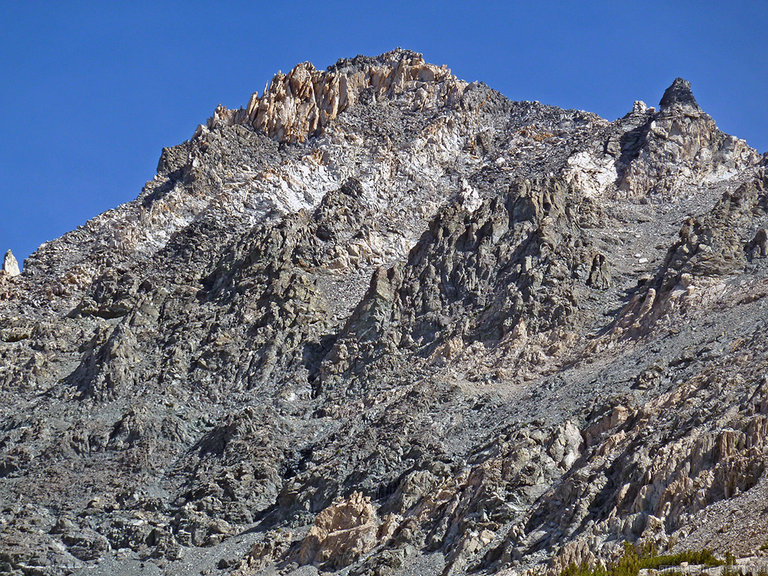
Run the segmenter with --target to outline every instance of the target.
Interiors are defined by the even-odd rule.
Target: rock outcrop
[[[5,253],[2,270],[7,276],[12,277],[20,275],[20,271],[18,263],[16,259],[10,249]]]
[[[302,542],[298,554],[299,564],[321,564],[333,569],[348,566],[375,547],[378,542],[379,520],[375,510],[370,501],[359,492],[354,492],[349,498],[335,502],[318,514],[312,527]]]
[[[665,92],[660,104],[660,111],[650,114],[646,111],[646,121],[621,140],[621,151],[618,186],[620,192],[633,196],[652,194],[666,195],[684,193],[690,188],[731,177],[760,162],[760,156],[743,141],[718,131],[711,117],[700,109],[693,95],[689,81],[678,78]]]
[[[341,113],[362,101],[366,103],[380,98],[401,99],[416,110],[436,109],[451,103],[460,97],[467,84],[452,76],[445,66],[440,67],[425,63],[421,54],[399,49],[376,58],[358,57],[351,60],[341,60],[325,72],[319,71],[309,62],[300,63],[287,74],[278,73],[266,87],[261,97],[254,91],[246,108],[235,111],[219,107],[206,125],[210,129],[222,123],[244,123],[282,142],[302,142],[312,135],[317,135]]]
[[[766,161],[742,141],[722,133],[696,102],[688,82],[676,79],[655,110],[638,101],[626,116],[610,122],[590,113],[511,101],[481,83],[465,83],[411,51],[397,50],[379,56],[344,59],[322,72],[305,62],[272,82],[238,111],[219,107],[188,141],[162,151],[156,175],[135,199],[38,248],[20,271],[9,251],[0,281],[0,572],[18,575],[181,573],[245,574],[555,574],[572,564],[606,564],[620,554],[625,542],[674,552],[704,548],[745,556],[754,567],[768,527],[763,509],[768,505],[768,382],[765,378],[768,311],[768,182]]]

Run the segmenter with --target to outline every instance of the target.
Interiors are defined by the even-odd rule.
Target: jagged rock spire
[[[220,105],[207,123],[207,128],[211,129],[222,124],[248,124],[272,138],[284,142],[301,142],[320,131],[341,113],[356,103],[364,92],[372,90],[377,96],[391,98],[408,94],[408,100],[413,107],[421,110],[448,102],[462,91],[467,84],[455,78],[447,67],[426,63],[420,53],[398,49],[373,58],[360,56],[353,59],[342,59],[325,71],[318,70],[309,62],[300,63],[287,74],[278,73],[266,87],[261,97],[253,92],[246,109],[229,110]]]
[[[660,106],[663,110],[677,104],[698,109],[700,109],[692,93],[690,82],[682,78],[678,77],[674,81],[671,86],[667,88],[660,102]]]
[[[2,270],[9,276],[16,276],[20,275],[20,271],[18,263],[16,259],[9,249],[5,254],[4,259],[3,266]]]

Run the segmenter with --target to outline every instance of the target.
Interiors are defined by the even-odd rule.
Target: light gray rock
[[[11,277],[18,276],[21,274],[18,263],[16,259],[9,249],[5,254],[4,258],[2,271],[7,275]]]

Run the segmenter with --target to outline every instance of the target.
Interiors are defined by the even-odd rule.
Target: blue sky
[[[322,68],[343,57],[384,52],[398,46],[422,52],[429,62],[448,65],[461,79],[482,81],[514,100],[535,100],[568,108],[582,108],[613,120],[628,111],[637,98],[655,106],[667,86],[679,75],[691,81],[696,99],[723,130],[743,138],[761,152],[768,151],[768,2],[483,2],[337,2],[19,2],[0,0],[0,108],[3,112],[0,145],[0,250],[11,248],[21,261],[41,243],[72,229],[99,213],[134,198],[153,175],[161,149],[188,139],[219,103],[237,109],[276,72],[307,60]]]

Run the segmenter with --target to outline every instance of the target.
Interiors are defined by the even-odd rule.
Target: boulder
[[[314,564],[326,564],[332,568],[341,568],[349,565],[376,546],[379,522],[377,514],[368,497],[364,497],[360,492],[354,492],[347,498],[338,500],[318,514],[314,524],[303,541],[299,553],[299,561],[301,565]]]

